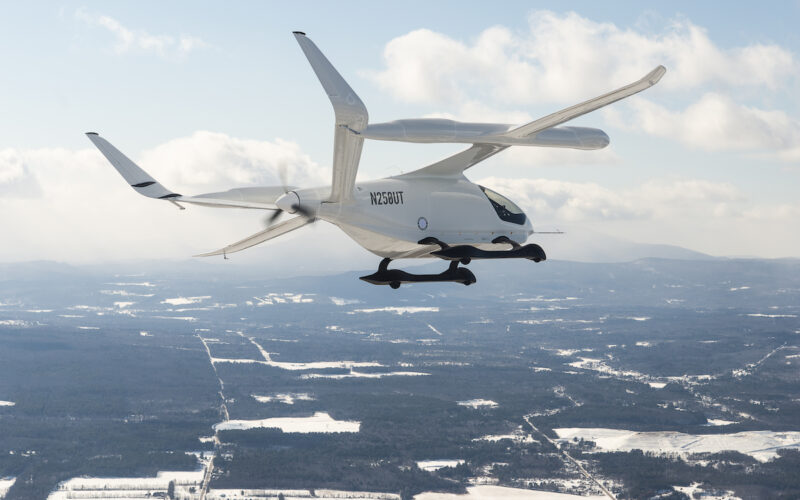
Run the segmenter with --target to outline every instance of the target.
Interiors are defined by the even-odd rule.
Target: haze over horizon
[[[280,184],[278,170],[286,167],[292,186],[329,185],[333,116],[327,99],[290,33],[297,28],[306,31],[364,100],[374,122],[427,115],[471,121],[525,122],[631,82],[661,63],[669,69],[659,86],[568,124],[604,128],[613,142],[602,152],[513,148],[466,172],[469,179],[496,189],[521,205],[537,227],[559,227],[566,236],[535,238],[553,259],[592,260],[593,242],[602,256],[632,244],[672,245],[715,256],[800,257],[800,234],[792,230],[800,213],[796,190],[800,176],[800,105],[793,91],[798,83],[800,40],[784,20],[800,18],[798,3],[729,7],[724,17],[714,7],[681,2],[645,9],[631,3],[604,8],[589,2],[570,2],[557,11],[525,2],[506,3],[502,11],[480,3],[467,10],[453,2],[404,4],[403,9],[358,2],[349,13],[328,5],[282,5],[278,16],[274,3],[246,5],[66,2],[59,6],[10,4],[0,22],[0,57],[5,75],[0,86],[0,229],[6,242],[0,249],[0,262],[51,260],[78,264],[137,259],[181,259],[231,243],[262,228],[263,213],[190,207],[186,211],[137,196],[84,137],[84,131],[98,131],[165,185],[181,193],[194,194],[243,186]],[[271,265],[278,269],[300,259],[299,270],[334,264],[342,270],[372,268],[378,260],[333,227],[317,224],[234,257],[238,262]],[[465,148],[461,145],[420,145],[366,142],[358,180],[409,172]]]

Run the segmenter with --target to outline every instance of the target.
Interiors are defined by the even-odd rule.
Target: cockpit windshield
[[[508,199],[500,194],[485,187],[479,186],[480,188],[488,198],[500,219],[509,222],[521,225],[525,223],[526,217],[523,211],[516,205]]]

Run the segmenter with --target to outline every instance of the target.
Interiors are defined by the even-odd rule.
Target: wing
[[[363,102],[313,42],[301,32],[293,32],[296,38],[330,100],[333,106],[335,115],[335,126],[332,183],[331,195],[327,201],[338,202],[351,200],[363,144],[363,138],[359,133],[366,128],[368,121],[368,112]]]
[[[187,197],[167,189],[105,139],[94,132],[88,132],[86,135],[135,191],[147,197],[175,202],[188,203],[211,207],[232,208],[242,208],[276,210],[275,200],[291,188],[273,187],[238,188],[223,192],[211,193],[195,196]]]
[[[267,241],[299,228],[312,222],[314,219],[300,216],[293,218],[277,224],[273,225],[266,229],[237,242],[215,251],[197,255],[194,257],[201,257],[232,254]]]
[[[603,95],[557,112],[505,132],[498,131],[500,124],[462,124],[440,120],[440,127],[447,127],[448,140],[439,140],[438,136],[446,135],[442,132],[427,133],[429,140],[414,139],[408,142],[466,142],[459,138],[459,126],[463,127],[463,136],[472,135],[474,143],[471,148],[440,161],[405,175],[410,176],[459,176],[467,169],[512,145],[538,145],[556,147],[569,147],[581,149],[599,149],[608,145],[608,137],[601,130],[575,127],[553,128],[558,125],[642,91],[656,84],[667,71],[663,66],[659,66],[639,80]],[[385,124],[385,130],[376,128],[376,136],[383,132],[383,137],[373,137],[383,140],[408,140],[410,120],[399,124]],[[419,129],[431,128],[432,122],[421,120],[414,120],[414,122],[426,122],[418,124]],[[399,139],[399,135],[390,133],[399,126],[402,127],[405,138]],[[530,137],[534,138],[528,142],[520,142]],[[541,135],[540,141],[535,135]]]
[[[468,149],[435,163],[399,177],[421,177],[432,176],[441,177],[462,175],[464,170],[500,152],[508,147],[490,144],[475,144]]]
[[[505,134],[516,139],[529,136],[558,125],[645,90],[658,83],[667,70],[664,66],[660,65],[638,81],[608,93],[554,113],[509,131]]]

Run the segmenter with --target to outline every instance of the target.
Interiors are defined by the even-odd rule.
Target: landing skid
[[[388,285],[395,290],[405,283],[436,282],[453,282],[469,285],[476,282],[474,274],[468,269],[464,267],[458,267],[459,263],[466,265],[470,263],[472,259],[500,259],[523,258],[537,262],[546,260],[546,255],[543,249],[537,244],[530,244],[523,246],[505,236],[500,236],[491,242],[495,244],[508,244],[512,246],[512,250],[482,250],[469,245],[450,246],[433,237],[427,237],[417,243],[424,245],[439,245],[441,249],[430,254],[451,262],[448,269],[438,274],[414,274],[398,269],[388,269],[391,258],[385,258],[380,262],[378,271],[370,275],[360,277],[361,280],[377,285]]]
[[[419,242],[421,244],[438,244],[442,249],[430,253],[445,260],[455,261],[459,261],[463,264],[467,264],[473,259],[503,259],[522,258],[538,262],[546,260],[546,255],[543,249],[537,244],[529,244],[522,246],[505,236],[500,236],[491,242],[495,244],[508,244],[512,246],[512,250],[484,250],[468,245],[449,246],[435,238],[430,237],[424,239]]]
[[[377,285],[388,285],[394,289],[399,288],[401,284],[406,283],[433,282],[453,282],[468,285],[477,282],[474,275],[468,268],[458,267],[458,261],[451,262],[448,269],[438,274],[413,274],[402,270],[394,269],[388,269],[388,265],[392,260],[388,258],[384,258],[380,263],[378,271],[370,275],[360,277],[360,279],[369,283]]]

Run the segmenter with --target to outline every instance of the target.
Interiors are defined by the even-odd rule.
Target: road
[[[584,476],[585,477],[595,483],[606,496],[613,500],[617,499],[601,482],[594,477],[585,469],[581,463],[572,457],[564,450],[559,445],[559,444],[537,428],[530,420],[531,415],[526,415],[524,418],[526,422],[535,432],[543,437],[552,445],[568,460],[575,465]]]

